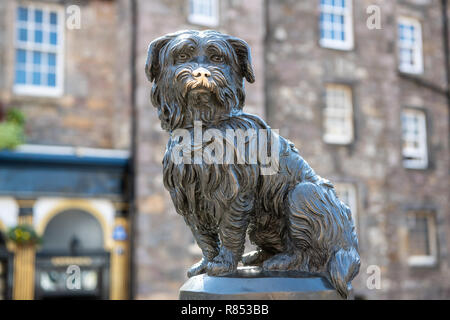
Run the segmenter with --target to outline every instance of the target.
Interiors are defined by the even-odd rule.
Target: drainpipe
[[[131,0],[130,6],[131,14],[131,29],[130,27],[131,51],[130,67],[131,77],[131,95],[130,99],[131,107],[131,155],[129,173],[130,202],[129,215],[130,230],[129,231],[130,250],[129,283],[129,298],[133,299],[135,295],[135,274],[136,276],[134,259],[135,247],[134,241],[135,229],[135,220],[137,208],[136,201],[136,175],[138,142],[137,141],[137,131],[138,125],[137,121],[138,117],[138,112],[136,104],[137,86],[136,60],[137,54],[137,38],[138,22],[137,9],[138,5],[137,0]]]
[[[450,55],[449,42],[448,19],[447,13],[448,9],[448,0],[441,0],[442,14],[442,20],[443,24],[442,31],[443,42],[445,62],[446,82],[446,94],[448,110],[448,124],[450,127]],[[449,131],[449,137],[448,142],[450,146],[450,129]]]
[[[264,72],[263,70],[264,76],[264,80],[263,78],[264,84],[263,83],[264,91],[264,101],[265,103],[264,108],[264,112],[266,117],[270,124],[272,118],[270,106],[271,105],[270,100],[269,88],[268,73],[268,59],[269,39],[271,30],[270,29],[270,21],[269,10],[270,6],[269,1],[271,0],[263,0],[263,11],[264,27],[265,29],[263,37],[263,50]]]

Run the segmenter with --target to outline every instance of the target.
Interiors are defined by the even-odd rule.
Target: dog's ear
[[[160,61],[160,51],[169,41],[173,39],[176,35],[170,34],[158,38],[154,40],[149,44],[145,70],[148,80],[151,82],[158,77],[161,70]]]
[[[241,71],[243,77],[245,77],[249,83],[253,83],[255,80],[255,78],[252,66],[251,57],[251,51],[249,45],[243,40],[235,37],[231,37],[226,40],[233,48],[236,54]]]

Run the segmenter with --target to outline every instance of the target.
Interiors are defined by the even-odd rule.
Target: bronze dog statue
[[[149,46],[146,71],[149,81],[153,83],[151,95],[152,103],[157,109],[162,128],[171,134],[163,161],[165,186],[169,191],[177,212],[185,219],[203,253],[203,259],[188,270],[189,277],[203,273],[219,276],[234,272],[240,260],[245,265],[260,265],[264,270],[277,271],[292,270],[324,274],[343,297],[348,297],[352,279],[359,273],[360,262],[357,237],[349,208],[338,199],[332,184],[315,173],[291,142],[279,136],[260,118],[242,111],[245,100],[244,78],[251,83],[255,81],[248,44],[243,40],[214,31],[181,31],[163,36],[151,42]],[[253,164],[247,161],[253,154],[249,134],[244,140],[244,149],[239,149],[234,139],[226,141],[226,150],[240,152],[246,160],[244,164],[235,154],[229,163],[216,163],[208,161],[204,158],[196,161],[174,162],[174,151],[189,147],[187,152],[189,156],[198,151],[206,153],[216,139],[209,134],[208,139],[195,142],[196,126],[204,135],[209,128],[224,134],[230,130],[256,133],[264,130],[277,139],[276,148],[272,142],[268,143],[272,156],[277,155],[277,171],[273,174],[261,174],[265,164],[259,154]],[[258,250],[243,256],[246,231]],[[177,133],[180,129],[188,133],[182,138]]]

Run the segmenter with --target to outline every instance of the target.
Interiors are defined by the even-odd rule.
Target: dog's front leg
[[[210,232],[202,232],[197,230],[196,232],[193,231],[194,236],[199,246],[202,251],[202,259],[191,267],[186,274],[190,277],[201,274],[206,272],[208,264],[218,255],[219,251],[219,239],[218,235]]]
[[[238,263],[242,255],[244,250],[246,230],[249,222],[249,217],[248,213],[244,212],[233,211],[230,209],[223,213],[219,228],[219,233],[221,244],[219,253],[207,266],[207,274],[216,276],[228,274],[234,272],[237,268]]]
[[[211,230],[207,230],[200,226],[197,220],[185,216],[185,221],[190,227],[193,235],[198,245],[202,251],[202,259],[190,267],[187,273],[187,276],[190,277],[198,275],[206,272],[207,265],[218,255],[219,251],[219,237],[217,231]]]

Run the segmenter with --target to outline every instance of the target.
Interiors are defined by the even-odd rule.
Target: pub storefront
[[[129,295],[129,250],[128,187],[127,189],[129,157],[127,151],[89,149],[64,147],[30,146],[25,145],[14,151],[0,151],[0,228],[3,223],[3,236],[0,245],[0,299],[126,299]],[[35,235],[36,241],[32,243],[20,242],[16,239],[9,239],[5,236],[10,229],[18,230],[16,236],[27,234]],[[9,221],[2,223],[2,218]]]

